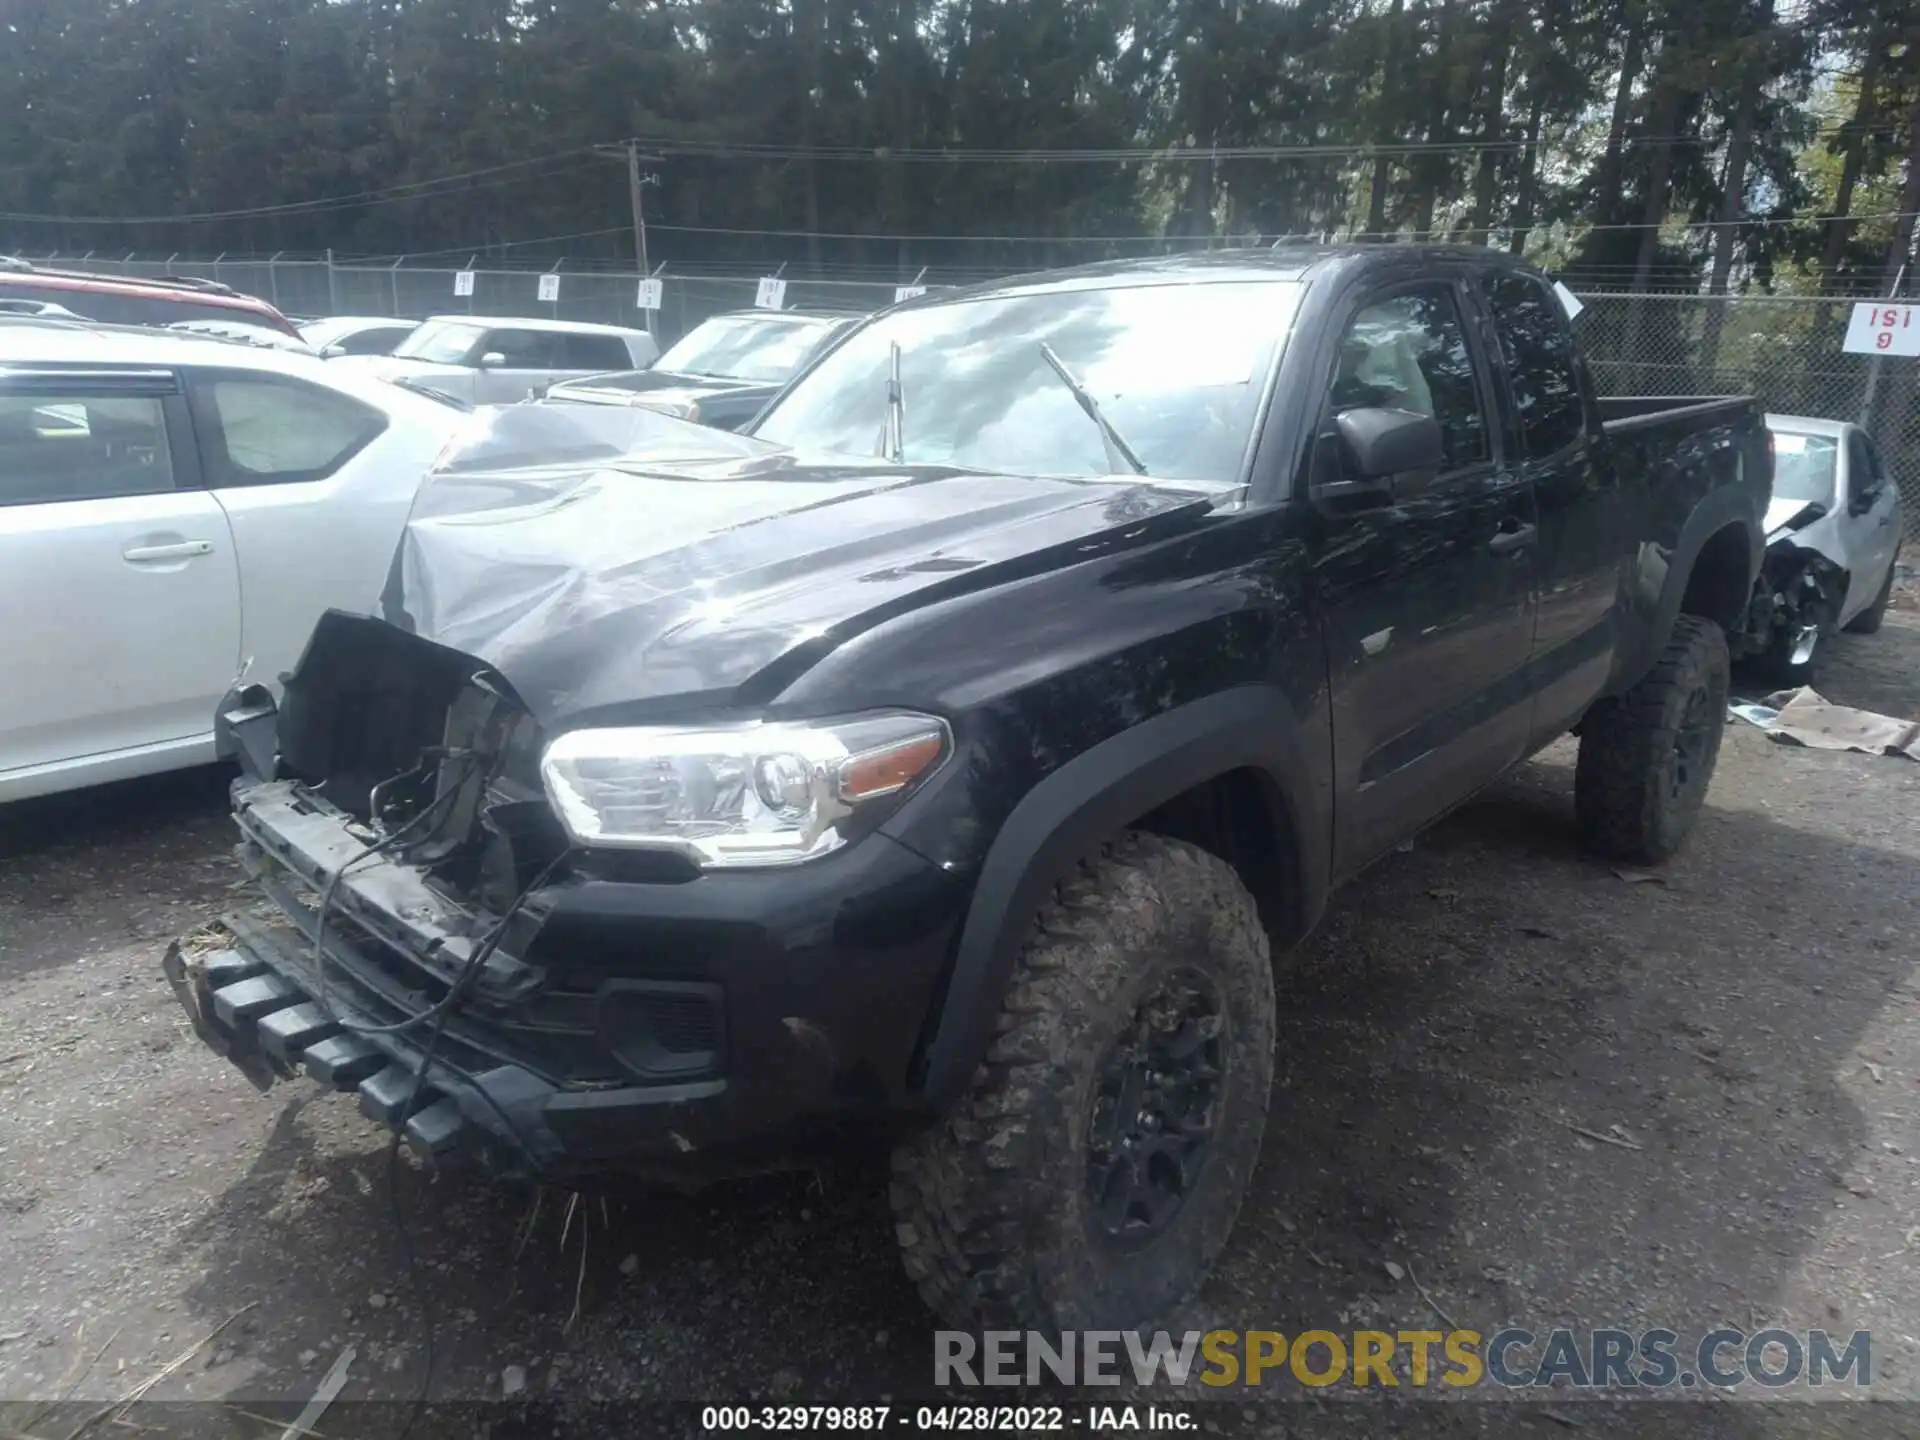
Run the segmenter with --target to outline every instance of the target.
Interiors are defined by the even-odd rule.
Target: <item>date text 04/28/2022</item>
[[[1193,1410],[1170,1406],[1097,1405],[1079,1406],[1043,1405],[1002,1406],[958,1404],[914,1407],[805,1405],[747,1406],[706,1406],[701,1413],[701,1427],[708,1431],[823,1431],[834,1432],[906,1430],[914,1432],[1013,1433],[1081,1431],[1094,1434],[1146,1431],[1167,1433],[1197,1431],[1200,1423]]]

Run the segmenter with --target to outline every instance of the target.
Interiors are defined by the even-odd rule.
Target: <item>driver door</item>
[[[1315,571],[1329,664],[1335,748],[1335,866],[1341,876],[1357,870],[1521,760],[1527,743],[1532,708],[1527,672],[1537,606],[1533,541],[1537,532],[1531,488],[1506,448],[1490,372],[1468,289],[1454,279],[1393,286],[1361,294],[1346,313],[1322,404],[1311,479],[1322,526]],[[1344,410],[1387,407],[1432,416],[1441,428],[1445,458],[1439,472],[1415,477],[1394,494],[1357,494],[1335,482],[1351,478],[1335,421]]]

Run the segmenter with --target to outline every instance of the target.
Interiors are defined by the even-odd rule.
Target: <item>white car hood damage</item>
[[[1809,507],[1810,502],[1789,498],[1774,498],[1769,503],[1763,522],[1768,546],[1784,543],[1812,551],[1845,568],[1851,568],[1852,558],[1847,553],[1836,509],[1829,508],[1817,518],[1792,529],[1788,524]]]

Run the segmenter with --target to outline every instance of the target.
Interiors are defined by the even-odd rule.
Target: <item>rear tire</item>
[[[1583,845],[1606,858],[1647,864],[1664,861],[1680,848],[1699,813],[1711,782],[1724,728],[1729,681],[1728,651],[1721,627],[1706,619],[1684,614],[1677,618],[1668,644],[1655,665],[1631,690],[1590,713],[1582,728],[1575,783],[1577,825]]]
[[[1863,634],[1872,634],[1879,631],[1890,602],[1898,558],[1897,553],[1889,562],[1883,584],[1874,602],[1867,608],[1854,617],[1844,628],[1848,633]]]
[[[1253,899],[1228,863],[1192,845],[1146,833],[1128,833],[1074,869],[1041,912],[1015,968],[987,1053],[953,1112],[897,1147],[890,1196],[905,1266],[929,1306],[950,1326],[1063,1330],[1138,1327],[1199,1286],[1229,1236],[1259,1155],[1272,1077],[1274,998],[1268,943]]]

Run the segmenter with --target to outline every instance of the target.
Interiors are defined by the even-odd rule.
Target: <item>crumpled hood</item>
[[[1813,503],[1802,499],[1776,497],[1770,499],[1763,520],[1763,531],[1769,540],[1776,539],[1789,522],[1794,520]]]
[[[641,406],[677,413],[690,404],[717,398],[758,394],[770,396],[777,386],[664,372],[648,371],[622,376],[619,385],[596,384],[591,377],[555,387],[550,396],[574,403]]]
[[[400,547],[386,602],[390,621],[497,668],[540,722],[668,697],[722,701],[773,663],[791,657],[796,669],[891,613],[1035,568],[1067,564],[1115,546],[1138,544],[1190,522],[1222,492],[1217,487],[1142,481],[1130,475],[1073,480],[1010,476],[842,458],[807,460],[782,447],[636,408],[536,405],[479,410],[422,485]]]

